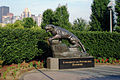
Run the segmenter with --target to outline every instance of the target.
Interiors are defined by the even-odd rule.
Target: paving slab
[[[55,70],[43,69],[37,70],[37,69],[30,72],[26,73],[21,76],[20,80],[120,80],[120,65],[98,65],[93,68],[83,68],[75,69]]]

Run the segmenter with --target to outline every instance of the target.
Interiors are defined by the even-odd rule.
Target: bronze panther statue
[[[76,36],[70,32],[65,29],[62,28],[57,26],[51,25],[47,25],[45,28],[46,32],[51,32],[49,33],[53,34],[53,37],[49,38],[49,41],[51,41],[55,39],[67,39],[73,44],[75,45],[72,47],[79,47],[80,46],[85,54],[86,52],[86,51],[84,47],[84,46]]]

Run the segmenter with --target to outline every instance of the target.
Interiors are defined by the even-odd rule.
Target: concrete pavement
[[[97,65],[96,67],[92,68],[83,68],[77,69],[61,70],[51,70],[47,69],[35,70],[32,71],[24,74],[24,75],[21,76],[20,80],[120,80],[120,65]]]

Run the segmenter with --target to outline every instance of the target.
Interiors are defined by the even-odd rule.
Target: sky
[[[91,8],[91,4],[93,0],[0,0],[0,6],[9,6],[10,8],[10,12],[14,14],[16,16],[20,16],[22,12],[23,12],[25,8],[30,8],[28,9],[32,12],[31,13],[36,15],[41,14],[47,9],[52,9],[53,11],[57,8],[59,4],[61,5],[65,5],[67,4],[68,11],[70,15],[70,22],[72,22],[76,19],[78,18],[82,18],[88,21],[90,20]]]

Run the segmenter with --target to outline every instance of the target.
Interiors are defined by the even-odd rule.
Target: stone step
[[[69,48],[69,50],[73,52],[74,51],[79,51],[78,48]]]

